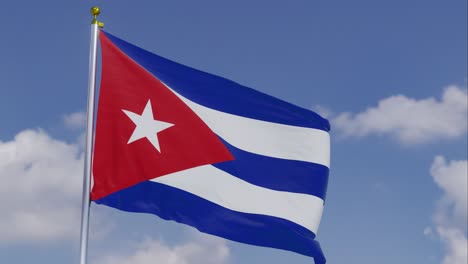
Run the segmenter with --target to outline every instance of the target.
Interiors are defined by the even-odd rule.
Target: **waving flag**
[[[318,264],[326,263],[318,243],[315,239],[322,214],[328,181],[330,146],[328,121],[315,113],[222,78],[184,66],[146,51],[107,33],[101,31],[100,38],[102,53],[102,77],[98,110],[93,166],[94,184],[91,196],[93,201],[126,211],[151,213],[163,218],[192,226],[203,232],[243,243],[287,250],[313,257]]]

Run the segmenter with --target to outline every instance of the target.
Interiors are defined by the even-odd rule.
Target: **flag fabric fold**
[[[94,202],[130,212],[148,213],[194,227],[203,232],[243,243],[287,250],[313,257],[317,264],[326,263],[316,236],[323,210],[329,174],[330,152],[329,122],[315,113],[220,77],[190,68],[146,51],[101,30],[102,72],[97,119],[93,166],[94,184],[91,197]]]

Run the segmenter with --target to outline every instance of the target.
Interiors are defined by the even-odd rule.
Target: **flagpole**
[[[90,201],[91,169],[92,151],[93,140],[94,122],[95,87],[96,85],[96,71],[97,49],[97,41],[99,32],[99,28],[103,24],[97,20],[97,16],[101,13],[99,7],[92,7],[91,10],[93,17],[91,24],[90,53],[89,58],[88,90],[87,113],[86,142],[85,142],[84,171],[82,201],[81,224],[80,249],[80,264],[86,264],[87,262],[88,239],[89,227]]]

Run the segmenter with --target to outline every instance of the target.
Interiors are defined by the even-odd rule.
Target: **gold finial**
[[[93,16],[93,20],[92,20],[91,24],[96,24],[100,27],[102,28],[104,27],[104,23],[97,20],[97,17],[100,13],[100,8],[96,6],[93,6],[90,11]]]
[[[100,8],[96,6],[93,6],[91,9],[91,13],[94,17],[95,19],[100,13]]]

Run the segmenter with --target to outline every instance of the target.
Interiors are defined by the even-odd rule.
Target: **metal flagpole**
[[[91,170],[92,147],[93,141],[95,92],[96,76],[97,45],[97,41],[99,32],[99,28],[103,24],[97,20],[97,16],[101,13],[99,7],[92,7],[91,10],[93,17],[91,24],[90,53],[89,60],[88,91],[87,114],[87,123],[85,147],[84,168],[83,190],[82,197],[81,227],[80,250],[80,264],[87,264],[88,235],[89,225],[90,201]]]

